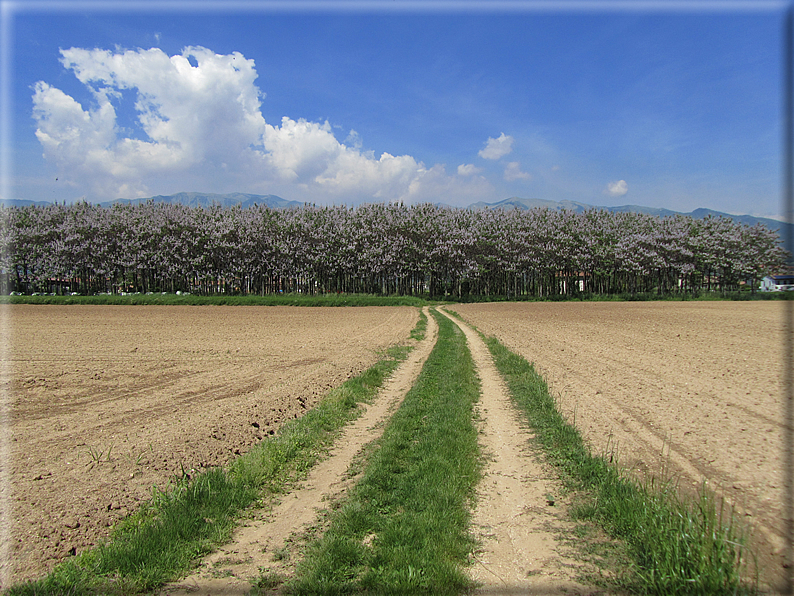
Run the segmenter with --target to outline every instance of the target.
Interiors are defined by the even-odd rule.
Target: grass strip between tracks
[[[360,403],[371,401],[387,376],[407,357],[410,347],[398,346],[386,352],[381,360],[357,377],[330,391],[318,405],[299,418],[286,422],[275,437],[264,440],[232,463],[228,470],[213,468],[190,477],[185,473],[164,490],[153,488],[153,498],[120,524],[107,542],[62,563],[42,579],[13,586],[4,593],[8,596],[115,594],[130,594],[153,590],[164,583],[177,579],[192,567],[196,559],[212,551],[214,547],[228,540],[235,525],[235,519],[245,508],[270,495],[280,492],[307,472],[321,457],[344,426],[361,414]],[[411,337],[423,338],[427,318],[423,314]]]
[[[457,594],[471,586],[463,570],[474,544],[468,528],[475,485],[480,476],[479,452],[476,430],[472,422],[473,406],[479,395],[479,385],[465,337],[457,326],[447,318],[434,313],[439,325],[438,341],[415,384],[389,422],[359,481],[339,509],[335,511],[323,536],[309,546],[293,580],[286,585],[287,593],[328,595],[354,593],[387,594]]]
[[[743,578],[748,553],[744,547],[742,533],[727,510],[717,506],[715,498],[704,488],[694,500],[679,495],[673,482],[641,484],[629,478],[605,458],[591,455],[578,430],[561,416],[545,381],[525,359],[510,351],[495,338],[487,338],[486,342],[518,408],[526,417],[551,463],[557,467],[565,481],[575,490],[584,491],[587,499],[573,511],[578,518],[594,520],[612,537],[622,541],[632,562],[631,568],[616,576],[619,587],[638,594],[693,594],[725,595],[756,593],[757,582]]]

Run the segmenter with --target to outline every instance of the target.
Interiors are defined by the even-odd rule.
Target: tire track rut
[[[459,314],[533,364],[549,384],[563,416],[573,419],[593,453],[616,453],[622,468],[640,480],[653,478],[674,481],[683,492],[696,498],[704,482],[736,515],[737,522],[745,528],[749,546],[756,554],[761,585],[782,585],[785,545],[783,441],[783,355],[779,348],[786,338],[779,304],[742,302],[652,302],[644,303],[522,303],[455,306]]]
[[[487,346],[475,331],[460,320],[453,319],[465,334],[481,383],[481,396],[478,409],[481,443],[486,459],[482,481],[478,489],[478,502],[473,515],[473,532],[482,544],[472,568],[472,578],[483,585],[474,594],[525,595],[529,594],[558,595],[580,595],[600,593],[600,591],[581,584],[575,579],[585,565],[574,558],[559,536],[572,530],[572,524],[565,520],[559,503],[560,485],[553,472],[538,460],[538,454],[528,443],[532,435],[520,422],[501,376],[496,369]]]
[[[183,580],[166,586],[160,593],[169,596],[198,596],[207,595],[244,596],[251,591],[251,580],[259,577],[263,570],[288,575],[294,571],[295,561],[290,546],[294,537],[310,530],[317,520],[319,512],[341,496],[356,481],[346,473],[357,454],[368,444],[380,436],[385,422],[413,385],[436,342],[437,325],[426,306],[423,310],[428,317],[426,336],[385,383],[374,402],[368,406],[362,416],[345,428],[341,436],[336,440],[329,457],[314,467],[300,487],[284,497],[271,509],[252,512],[247,522],[236,530],[232,542],[223,546],[203,560],[198,570]]]

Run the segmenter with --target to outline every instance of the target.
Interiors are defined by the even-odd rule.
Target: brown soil
[[[176,473],[224,463],[317,402],[326,391],[376,361],[376,350],[405,340],[417,319],[416,308],[317,309],[248,307],[94,307],[14,306],[1,322],[11,323],[3,386],[11,404],[11,483],[0,486],[0,500],[12,489],[12,537],[5,581],[37,576],[71,552],[78,552],[105,536],[112,525]],[[773,585],[779,576],[783,544],[782,469],[782,304],[778,303],[568,303],[457,305],[451,309],[533,362],[547,378],[563,412],[574,420],[597,453],[617,449],[622,464],[639,475],[659,474],[665,465],[690,490],[703,480],[730,500],[755,529],[754,538],[763,562],[762,579]],[[569,529],[564,519],[564,500],[552,499],[560,493],[553,477],[527,449],[528,433],[517,423],[483,343],[463,325],[484,387],[479,407],[482,443],[488,459],[475,513],[474,532],[484,541],[472,571],[486,593],[591,593],[574,579],[581,566],[558,540]],[[244,593],[261,567],[290,573],[294,534],[311,530],[318,511],[339,497],[352,480],[347,468],[360,447],[377,435],[380,424],[410,386],[435,338],[432,323],[426,339],[361,420],[338,441],[334,454],[312,473],[303,488],[286,496],[270,516],[255,511],[234,540],[205,562],[196,575],[180,584],[193,593]]]
[[[538,448],[531,445],[531,435],[521,423],[502,379],[483,340],[468,325],[455,321],[465,334],[481,383],[481,395],[477,407],[481,445],[485,459],[483,478],[478,488],[477,502],[473,512],[472,532],[482,545],[476,553],[471,575],[482,586],[474,593],[479,595],[496,594],[503,596],[535,594],[549,596],[594,594],[602,591],[581,584],[578,578],[585,573],[594,574],[596,570],[583,563],[581,555],[574,553],[563,537],[572,535],[573,525],[566,517],[566,509],[559,479],[541,460]]]
[[[359,474],[350,472],[351,465],[366,445],[375,440],[381,435],[387,419],[399,405],[416,380],[436,341],[437,326],[433,318],[429,316],[426,337],[384,384],[377,397],[360,418],[346,428],[325,460],[312,469],[305,481],[268,510],[252,511],[242,526],[237,529],[232,541],[204,559],[197,571],[171,586],[166,586],[162,592],[168,596],[207,595],[244,596],[250,592],[252,583],[263,574],[277,574],[284,578],[292,576],[304,541],[299,537],[309,537],[315,530],[321,512],[336,503],[357,479]]]
[[[475,555],[471,578],[483,585],[475,594],[517,594],[572,595],[595,594],[602,591],[582,585],[577,579],[583,570],[593,573],[560,538],[571,533],[572,525],[565,517],[565,508],[558,479],[539,460],[529,442],[530,434],[521,426],[485,344],[470,327],[456,321],[466,336],[482,386],[478,410],[481,442],[486,458],[483,481],[478,489],[472,531],[482,545]],[[197,572],[161,591],[167,596],[210,596],[216,594],[243,596],[251,591],[252,581],[264,574],[276,574],[284,578],[292,575],[304,544],[323,529],[323,512],[334,506],[359,476],[349,473],[350,465],[365,446],[380,436],[385,422],[414,383],[436,340],[436,323],[430,316],[427,337],[386,384],[377,399],[362,417],[345,430],[328,458],[312,470],[303,485],[288,494],[271,510],[255,511],[236,532],[233,540],[203,560]]]
[[[40,575],[66,556],[80,552],[107,536],[110,528],[151,494],[152,485],[164,486],[173,475],[223,464],[278,428],[281,423],[310,409],[327,390],[364,370],[378,359],[378,351],[405,340],[419,317],[415,308],[178,307],[50,306],[17,305],[4,307],[7,343],[2,373],[3,411],[10,404],[10,432],[2,433],[11,453],[0,457],[0,475],[11,476],[0,497],[9,500],[0,520],[12,519],[6,555],[0,562],[0,587]]]
[[[456,305],[453,309],[488,336],[497,336],[507,347],[527,358],[546,377],[563,413],[574,421],[596,453],[616,450],[621,464],[641,476],[660,476],[665,468],[688,490],[696,490],[704,478],[710,487],[728,499],[752,528],[752,540],[761,558],[761,580],[774,588],[781,579],[784,547],[783,470],[783,302],[660,302],[656,303],[501,303]]]

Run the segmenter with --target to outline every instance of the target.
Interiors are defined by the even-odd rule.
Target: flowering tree
[[[760,278],[781,268],[786,258],[778,234],[761,225],[747,226],[726,218],[658,217],[593,209],[580,213],[564,210],[470,210],[443,208],[431,205],[369,204],[354,208],[306,206],[296,209],[197,207],[149,202],[137,206],[117,205],[107,209],[85,203],[42,207],[0,208],[0,237],[7,248],[1,262],[14,289],[24,292],[154,292],[179,290],[207,294],[366,292],[378,294],[520,296],[574,295],[580,292],[610,294],[654,291],[664,293],[737,289],[743,281],[755,285]]]

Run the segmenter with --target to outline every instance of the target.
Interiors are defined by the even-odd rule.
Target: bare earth
[[[4,307],[7,342],[1,387],[11,413],[10,436],[4,437],[10,446],[10,485],[1,487],[12,508],[8,560],[0,560],[0,586],[41,575],[66,556],[82,551],[109,534],[110,527],[150,496],[152,485],[164,486],[173,475],[225,463],[279,427],[281,423],[311,408],[328,389],[363,371],[378,359],[377,351],[406,340],[418,317],[416,308],[179,307],[49,306],[16,305]]]
[[[585,566],[560,538],[571,533],[573,525],[566,517],[560,494],[560,481],[548,467],[541,463],[537,449],[532,447],[528,431],[520,422],[503,381],[494,364],[488,348],[478,334],[468,326],[456,321],[465,334],[481,383],[481,395],[477,408],[481,446],[486,459],[473,516],[473,533],[481,543],[472,568],[472,579],[482,585],[474,594],[483,595],[518,596],[531,594],[575,596],[602,592],[580,584],[577,577]]]
[[[12,306],[8,308],[3,388],[11,409],[11,483],[0,487],[0,497],[10,497],[13,508],[9,559],[0,570],[1,585],[39,575],[70,553],[79,552],[106,536],[110,527],[176,473],[224,463],[314,404],[331,388],[375,362],[378,350],[406,340],[418,317],[415,308],[169,307]],[[732,502],[752,527],[763,565],[761,579],[774,586],[781,571],[783,540],[782,473],[783,303],[660,303],[593,303],[475,304],[450,307],[487,335],[494,335],[530,361],[546,376],[563,412],[573,419],[596,452],[617,448],[621,463],[640,475],[658,474],[665,465],[685,488],[697,489],[702,479]],[[591,593],[574,580],[577,564],[556,540],[567,529],[559,507],[550,506],[547,497],[557,490],[554,479],[526,449],[528,436],[507,404],[504,389],[482,342],[463,325],[484,387],[479,408],[483,447],[489,456],[472,529],[484,542],[472,572],[486,593]],[[311,524],[323,498],[337,499],[350,481],[345,470],[360,446],[378,435],[378,425],[409,388],[435,338],[432,324],[426,339],[357,426],[351,428],[301,490],[287,496],[270,518],[256,514],[241,528],[236,541],[212,556],[184,585],[211,594],[241,591],[260,566],[286,572],[293,561],[284,556],[290,535]],[[222,586],[211,583],[229,574]]]
[[[457,322],[466,335],[482,385],[478,413],[481,441],[487,459],[475,509],[472,530],[483,545],[475,555],[472,578],[482,585],[475,594],[510,594],[577,595],[602,593],[579,583],[576,578],[584,566],[559,539],[573,527],[565,518],[561,501],[553,496],[560,493],[559,481],[538,460],[528,443],[529,435],[521,426],[485,344],[469,327]],[[341,498],[358,477],[348,473],[350,464],[365,445],[379,437],[388,418],[412,386],[435,343],[437,328],[431,316],[426,338],[389,380],[363,416],[345,430],[327,459],[312,470],[302,486],[288,494],[271,511],[255,511],[235,533],[234,540],[206,558],[192,575],[163,589],[165,596],[243,596],[251,591],[251,581],[264,572],[290,577],[300,556],[300,547],[322,524],[318,516]]]
[[[761,557],[761,580],[774,588],[781,577],[784,545],[783,484],[783,318],[785,302],[663,302],[655,303],[502,303],[455,305],[453,309],[486,335],[498,337],[506,346],[528,359],[546,378],[562,412],[575,422],[595,452],[607,452],[616,446],[621,464],[641,475],[659,475],[664,465],[681,480],[682,487],[696,489],[704,478],[712,489],[727,497],[753,529],[752,537]]]
[[[284,497],[270,510],[253,511],[246,522],[238,528],[231,542],[206,558],[193,574],[171,586],[166,586],[163,591],[168,596],[207,595],[244,596],[251,591],[251,580],[259,577],[263,571],[287,577],[294,573],[300,544],[294,538],[311,531],[321,511],[340,498],[357,479],[357,475],[347,473],[354,459],[366,445],[380,436],[388,418],[399,405],[416,380],[436,341],[437,326],[433,318],[429,317],[426,337],[384,384],[373,403],[367,407],[364,414],[344,430],[326,459],[313,468],[301,486]]]

